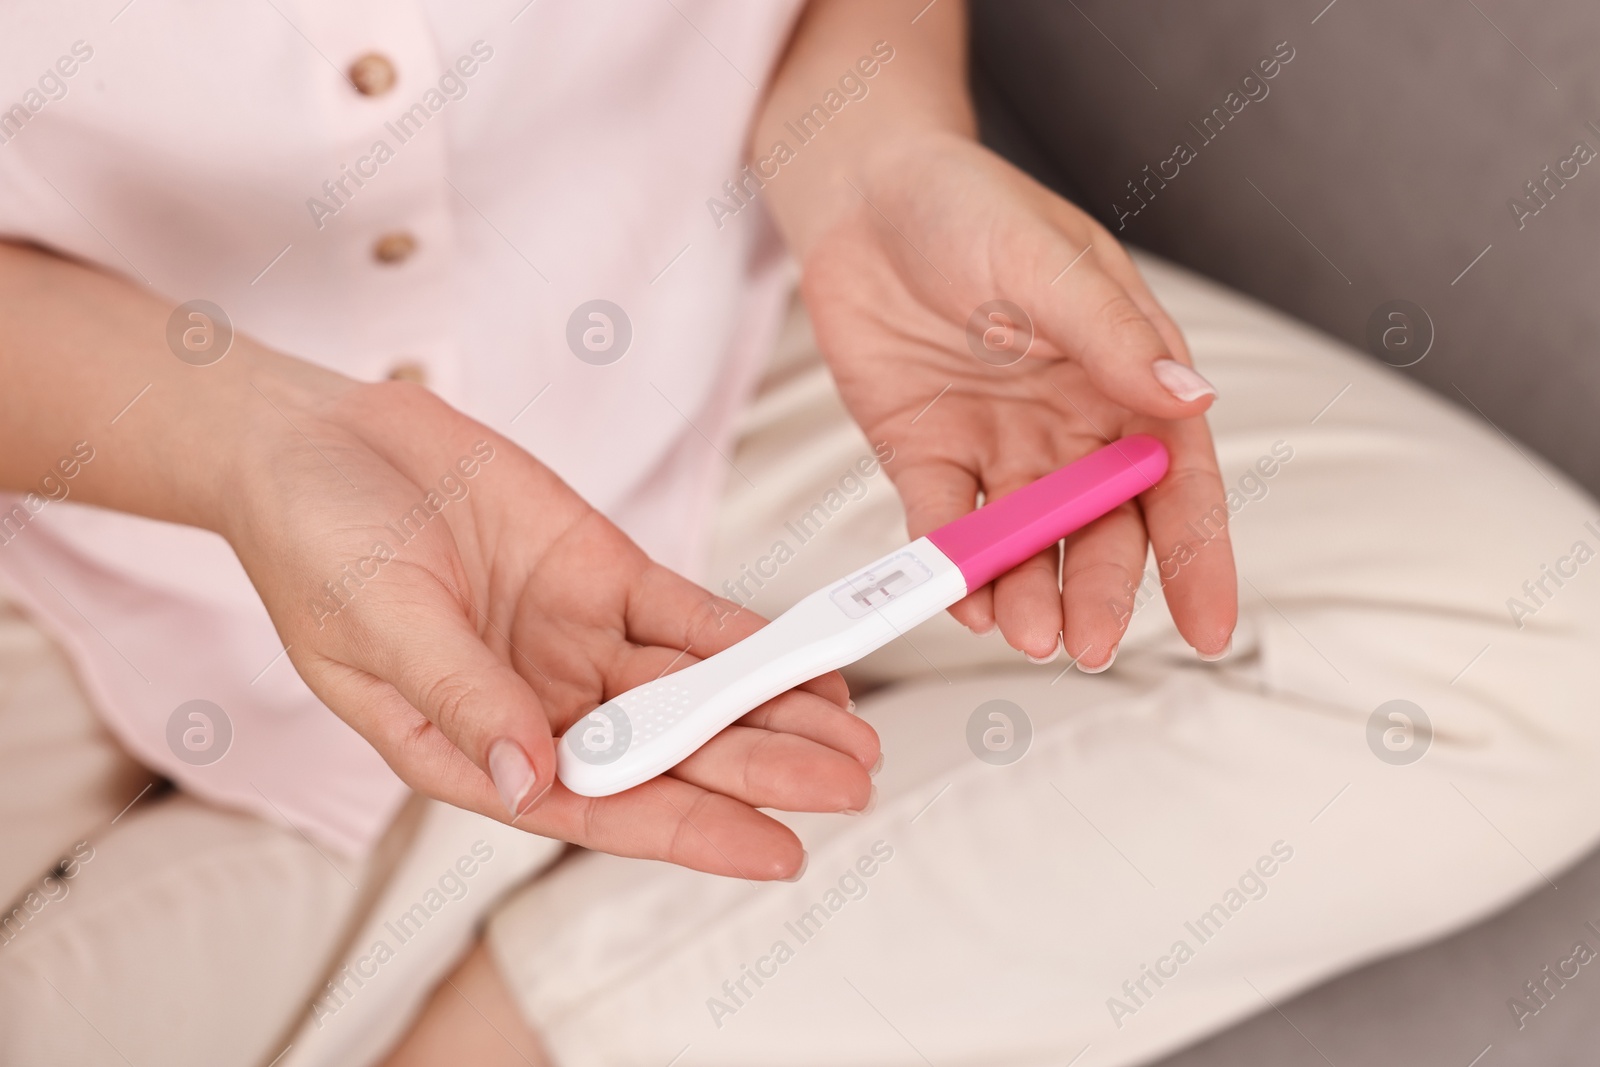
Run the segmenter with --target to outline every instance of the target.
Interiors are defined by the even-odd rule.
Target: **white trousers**
[[[1233,501],[1243,617],[1230,659],[1203,665],[1178,639],[1151,580],[1114,668],[1098,676],[1029,663],[996,637],[974,638],[941,616],[853,669],[860,709],[885,739],[878,807],[864,816],[785,816],[808,844],[810,866],[800,882],[757,885],[585,852],[552,866],[561,846],[431,802],[419,804],[372,858],[330,855],[294,830],[210,809],[181,794],[136,796],[149,778],[104,734],[59,655],[24,618],[0,612],[0,897],[16,898],[0,920],[0,1063],[360,1065],[380,1053],[488,916],[490,948],[530,1021],[565,1067],[605,1064],[1131,1064],[1184,1044],[1341,970],[1465,925],[1559,874],[1600,832],[1600,720],[1592,714],[1600,611],[1596,505],[1479,421],[1327,339],[1190,274],[1143,256],[1141,266],[1222,395],[1211,416]],[[846,418],[797,315],[744,428],[724,508],[712,576],[768,615],[904,538],[903,517],[885,474],[856,466],[874,450]],[[445,893],[419,932],[414,908]],[[810,514],[803,545],[788,524]],[[773,563],[780,538],[795,555]]]
[[[106,732],[61,651],[13,605],[0,603],[0,1067],[70,1064],[81,1067],[337,1064],[367,1063],[408,1027],[410,1015],[473,939],[477,925],[503,893],[560,853],[561,845],[442,804],[419,800],[405,809],[371,855],[354,859],[319,845],[293,828],[218,809],[163,786]],[[381,962],[373,958],[380,939],[390,947]]]
[[[882,686],[858,702],[885,742],[878,807],[865,816],[784,816],[808,845],[810,866],[798,883],[753,884],[585,853],[524,888],[490,923],[491,950],[559,1063],[717,1065],[964,1063],[1112,1067],[1170,1051],[1344,969],[1461,927],[1558,875],[1600,832],[1600,716],[1594,715],[1600,621],[1600,522],[1593,502],[1481,421],[1323,336],[1168,264],[1140,258],[1153,290],[1188,335],[1198,367],[1220,391],[1211,419],[1234,512],[1242,617],[1230,658],[1202,664],[1175,633],[1152,579],[1113,669],[1098,676],[1028,662],[995,637],[973,638],[943,617],[859,665],[854,680]],[[768,615],[904,539],[903,517],[886,475],[850,476],[873,447],[846,418],[802,331],[791,331],[732,461],[753,485],[731,478],[712,587],[728,579]],[[793,523],[825,499],[837,507],[803,545]]]

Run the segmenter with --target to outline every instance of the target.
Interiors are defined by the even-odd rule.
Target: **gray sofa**
[[[973,0],[973,78],[985,140],[1098,217],[1113,233],[1264,300],[1364,350],[1491,422],[1523,448],[1540,453],[1594,493],[1600,489],[1600,362],[1592,358],[1600,315],[1600,7],[1591,0],[1405,0],[1207,0]],[[1166,1060],[1161,1067],[1384,1065],[1571,1065],[1600,1063],[1600,980],[1572,982],[1520,1029],[1505,1003],[1525,981],[1566,952],[1589,920],[1600,929],[1600,854],[1500,915],[1456,936],[1345,975]]]
[[[1501,429],[1548,457],[1593,491],[1600,491],[1600,362],[1592,358],[1600,317],[1600,161],[1561,169],[1579,139],[1600,152],[1600,7],[1589,0],[1402,0],[1213,0],[1192,4],[1142,0],[974,0],[975,80],[990,141],[1099,217],[1121,238],[1208,274],[1364,348],[1371,313],[1390,300],[1405,299],[1426,309],[1437,334],[1428,356],[1404,371],[1465,406],[1469,400]],[[1281,41],[1295,54],[1265,86],[1268,94],[1210,128],[1222,130],[1207,142],[1191,123],[1200,124]],[[1159,173],[1181,137],[1195,143],[1197,158],[1184,164],[1119,231],[1118,205],[1132,204],[1127,183]],[[1547,204],[1528,195],[1537,180]]]

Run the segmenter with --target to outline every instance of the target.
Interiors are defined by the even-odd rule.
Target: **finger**
[[[978,636],[986,636],[995,632],[998,624],[996,618],[993,591],[993,584],[988,584],[971,593],[947,609],[954,619]]]
[[[838,811],[863,802],[870,770],[880,755],[876,735],[871,727],[830,700],[815,693],[791,690],[769,701],[722,730],[669,772],[708,790],[734,797],[750,804],[799,811]],[[607,691],[621,691],[653,680],[695,661],[683,653],[654,646],[623,655],[616,681],[607,678]]]
[[[1167,446],[1171,461],[1165,478],[1140,498],[1166,600],[1179,633],[1202,655],[1216,657],[1226,653],[1237,618],[1237,579],[1228,528],[1229,513],[1211,439],[1203,419],[1148,428]]]
[[[765,880],[790,877],[803,863],[804,851],[797,837],[786,827],[744,803],[664,775],[612,797],[581,797],[557,782],[542,801],[519,818],[515,825],[534,833],[626,857],[662,860],[709,873]],[[462,808],[504,820],[502,803],[484,773],[389,686],[362,672],[360,681],[353,684],[354,668],[343,668],[351,677],[334,685],[365,711],[356,725],[409,787]]]
[[[881,754],[881,743],[876,731],[862,719],[827,700],[808,693],[792,692],[767,702],[737,721],[744,726],[790,734],[804,738],[849,756],[869,770],[875,766]]]
[[[308,685],[327,706],[340,709],[340,713],[412,790],[506,822],[506,810],[487,775],[420,713],[390,683],[368,671],[312,652],[300,657],[298,647],[289,653]]]
[[[1075,206],[1052,198],[1050,215],[1065,232],[1073,232],[1086,222],[1089,229],[1088,246],[1097,264],[1119,284],[1156,329],[1173,359],[1192,366],[1188,345],[1182,332],[1154,296],[1126,248],[1099,222],[1082,214]]]
[[[1054,657],[1059,649],[1063,622],[1059,578],[1060,553],[1057,545],[1052,545],[999,577],[994,583],[995,614],[1002,634],[1011,646],[1036,660],[1045,661]],[[985,472],[986,501],[1000,499],[1050,472],[1047,466],[1027,465]],[[1046,456],[1050,454],[1047,444],[1042,442],[1026,451],[1031,455]]]
[[[637,644],[685,650],[692,656],[702,659],[733,644],[761,628],[767,621],[763,616],[733,601],[713,594],[664,567],[651,563],[630,586],[624,610],[624,623],[627,639]]]
[[[1140,414],[1163,419],[1176,419],[1197,415],[1205,410],[1216,391],[1196,371],[1174,357],[1175,350],[1129,291],[1104,268],[1099,259],[1100,248],[1096,245],[1081,265],[1052,284],[1033,280],[1028,291],[1037,334],[1085,369],[1094,385],[1112,400]],[[1064,239],[1060,255],[1068,252]]]
[[[908,534],[912,541],[971,512],[976,506],[978,481],[972,472],[952,462],[939,459],[902,467],[891,472],[906,511]],[[997,626],[991,585],[984,585],[947,609],[956,620],[976,633],[987,634]]]
[[[685,654],[681,660],[660,666],[655,675],[625,684],[622,689],[648,681],[665,671],[676,670],[726,649],[765,626],[769,620],[735,602],[716,595],[664,567],[652,564],[642,575],[630,592],[624,616],[628,639],[640,645],[659,645]],[[830,671],[796,687],[845,708],[849,703],[849,690],[840,672]]]
[[[1060,649],[1062,626],[1062,602],[1058,583],[1059,545],[1052,545],[996,579],[994,583],[995,613],[1001,633],[1010,645],[1035,660],[1043,662],[1053,658]]]
[[[976,505],[979,483],[973,472],[954,462],[941,459],[931,459],[901,467],[891,472],[904,506],[909,537],[914,540],[972,511]]]
[[[540,834],[620,856],[657,859],[704,872],[758,881],[789,878],[801,869],[805,854],[800,840],[789,828],[740,801],[668,775],[662,776],[610,797],[592,798],[576,795],[561,785],[520,824]]]
[[[868,801],[872,785],[866,767],[851,756],[797,735],[733,725],[674,767],[670,775],[753,806],[792,811],[836,812],[861,810]]]
[[[555,756],[549,722],[539,699],[519,674],[484,645],[463,598],[430,572],[425,571],[399,593],[389,584],[367,587],[372,595],[356,601],[340,616],[353,631],[342,635],[351,651],[350,664],[391,685],[406,702],[432,724],[491,781],[508,817],[515,819],[536,803],[555,780]]]
[[[1128,502],[1068,537],[1063,562],[1062,599],[1065,619],[1064,646],[1081,670],[1091,674],[1108,667],[1131,619],[1147,550],[1147,536],[1137,504]]]
[[[1097,249],[1103,251],[1100,260],[1105,269],[1124,289],[1150,321],[1165,342],[1172,357],[1185,364],[1192,366],[1192,359],[1186,339],[1176,323],[1157,299],[1126,249],[1101,227],[1104,242],[1103,246],[1097,239]]]
[[[847,709],[852,703],[847,682],[840,671],[831,671],[806,682],[797,687],[799,691],[813,694],[841,709]]]
[[[870,726],[846,709],[850,700],[836,701],[832,694],[819,694],[807,683],[769,700],[736,721],[748,726],[796,734],[845,753],[870,768],[876,760],[879,752],[876,733]],[[617,657],[618,668],[605,676],[606,693],[620,693],[655,680],[698,661],[695,657],[663,648],[636,648]],[[588,712],[574,709],[571,718],[575,722]],[[837,676],[831,673],[812,682],[825,681]],[[570,728],[570,722],[560,722],[559,730]]]

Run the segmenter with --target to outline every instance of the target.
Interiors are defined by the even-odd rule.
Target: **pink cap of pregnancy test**
[[[1168,453],[1156,438],[1141,434],[1123,438],[925,535],[960,569],[970,593],[1075,531],[1156,485],[1168,468]]]

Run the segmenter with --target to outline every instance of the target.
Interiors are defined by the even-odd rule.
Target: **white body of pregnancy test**
[[[858,660],[935,615],[1039,551],[1155,485],[1167,468],[1167,452],[1154,438],[1140,435],[1120,440],[916,540],[807,597],[751,636],[704,660],[618,695],[577,721],[558,742],[558,777],[574,793],[598,797],[620,792],[667,771],[736,720],[768,700],[808,680]]]

